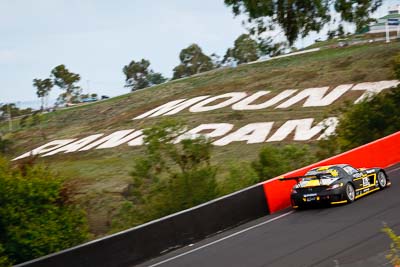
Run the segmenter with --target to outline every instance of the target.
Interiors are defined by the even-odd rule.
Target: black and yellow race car
[[[280,181],[294,180],[298,181],[292,189],[291,196],[291,203],[293,208],[301,208],[318,204],[335,204],[350,203],[363,196],[391,185],[390,181],[384,170],[380,168],[358,169],[346,164],[339,164],[337,165],[323,166],[311,169],[304,176],[290,177],[281,177]]]

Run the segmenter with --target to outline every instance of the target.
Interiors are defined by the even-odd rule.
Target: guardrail
[[[19,267],[25,266],[34,267],[47,267],[94,266],[98,267],[105,266],[131,266],[179,247],[187,245],[221,231],[243,223],[269,214],[264,195],[262,184],[259,184],[192,208],[145,224],[113,235],[30,261],[17,265]]]

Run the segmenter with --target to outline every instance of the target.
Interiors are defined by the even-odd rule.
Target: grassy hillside
[[[11,156],[17,156],[52,140],[83,137],[98,133],[111,133],[121,129],[140,129],[158,122],[160,117],[133,121],[132,118],[169,101],[203,95],[218,95],[226,92],[245,91],[250,93],[262,90],[277,92],[286,89],[303,89],[313,87],[328,86],[332,87],[343,84],[395,79],[392,69],[392,56],[400,51],[399,43],[377,43],[350,47],[322,50],[318,52],[279,59],[227,69],[217,70],[193,77],[175,81],[100,102],[44,114],[40,126],[18,127],[13,133],[14,144]],[[119,146],[113,149],[96,150],[58,155],[39,160],[49,165],[64,177],[73,190],[76,201],[84,206],[87,210],[92,231],[97,235],[105,234],[108,230],[113,213],[118,209],[131,180],[129,174],[136,156],[143,151],[142,147]],[[191,127],[204,123],[230,122],[238,127],[253,122],[261,122],[276,121],[276,128],[288,119],[313,117],[319,119],[326,115],[337,115],[337,110],[347,98],[342,98],[327,108],[305,108],[299,103],[287,109],[278,110],[271,108],[255,111],[233,111],[230,107],[202,113],[191,113],[185,110],[172,117],[185,121]],[[242,141],[223,147],[216,147],[214,151],[214,161],[221,164],[221,179],[223,179],[224,167],[233,161],[249,161],[255,158],[262,144],[246,145]],[[353,92],[345,96],[350,100],[360,96],[362,92]],[[2,125],[0,130],[5,131],[8,125]]]

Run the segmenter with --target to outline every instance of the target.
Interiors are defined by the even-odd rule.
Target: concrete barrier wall
[[[340,164],[342,163],[351,165],[357,168],[366,167],[366,168],[375,167],[379,167],[386,168],[393,164],[400,162],[400,131],[393,134],[375,141],[338,155],[310,165],[294,171],[284,174],[284,176],[300,176],[305,174],[309,169],[323,165]],[[290,192],[296,181],[281,182],[276,178],[264,182],[263,186],[269,209],[271,213],[281,210],[290,206]]]
[[[262,183],[204,204],[122,232],[69,249],[18,265],[17,266],[43,267],[98,266],[131,266],[161,254],[178,247],[184,246],[228,228],[269,214]]]

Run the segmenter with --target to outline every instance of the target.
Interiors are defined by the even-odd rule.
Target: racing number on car
[[[369,179],[366,177],[364,178],[362,178],[363,187],[366,187],[370,185]]]

